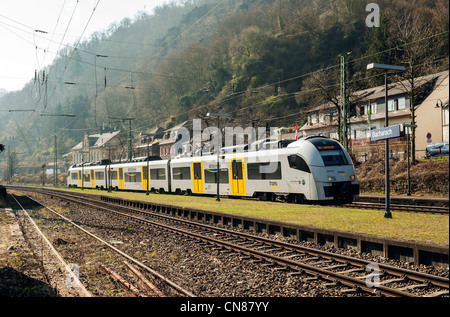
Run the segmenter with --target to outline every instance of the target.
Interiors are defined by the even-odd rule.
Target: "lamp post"
[[[435,107],[438,108],[440,108],[440,122],[441,138],[441,142],[444,142],[444,124],[443,111],[446,106],[448,106],[448,102],[446,105],[439,99],[436,103]]]
[[[405,67],[401,66],[381,64],[376,63],[372,63],[367,65],[367,70],[371,70],[380,71],[384,72],[385,80],[385,127],[389,127],[388,118],[388,94],[387,73],[393,73],[405,71]],[[393,218],[390,209],[390,195],[389,172],[389,139],[385,139],[385,196],[386,194],[385,201],[385,211],[384,218]]]
[[[149,138],[150,136],[154,136],[157,134],[153,133],[140,133],[141,136],[148,136],[146,137],[147,143],[147,159],[146,157],[147,163],[147,180],[146,191],[146,195],[149,195],[149,182],[150,178],[149,163]]]
[[[409,150],[410,136],[410,130],[408,129],[407,146],[407,196],[411,196],[410,183],[410,154]],[[415,128],[418,126],[414,124],[405,124],[405,123],[403,124],[404,130],[407,128]]]
[[[218,139],[219,135],[217,135],[217,145],[218,143],[217,152],[217,192],[216,201],[220,201],[219,192],[220,172],[220,164],[219,159],[221,143],[221,140]],[[208,118],[209,117],[213,117],[213,116],[217,117],[217,122],[218,134],[220,131],[219,125],[220,119],[220,117],[231,117],[231,115],[229,114],[209,113],[207,113]]]

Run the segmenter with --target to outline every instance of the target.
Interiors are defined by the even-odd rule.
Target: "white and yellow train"
[[[213,155],[165,160],[158,159],[147,162],[146,158],[140,162],[114,163],[104,165],[92,163],[77,164],[70,167],[67,180],[70,187],[139,191],[193,195],[217,195],[217,178],[219,178],[219,195],[224,196],[258,197],[262,200],[273,200],[280,199],[289,202],[352,202],[354,195],[359,195],[359,187],[351,158],[341,144],[336,141],[322,137],[308,137],[291,143],[285,148],[226,154],[220,154],[219,176],[217,169],[217,156]]]

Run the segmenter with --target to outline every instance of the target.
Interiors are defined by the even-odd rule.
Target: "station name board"
[[[372,130],[370,136],[370,141],[374,141],[393,138],[401,136],[401,134],[400,125],[393,125],[395,126],[390,126],[383,128]]]

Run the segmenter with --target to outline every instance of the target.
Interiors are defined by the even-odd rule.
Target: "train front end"
[[[356,178],[356,172],[350,156],[343,146],[337,141],[322,137],[314,137],[307,140],[311,145],[308,159],[314,178],[316,193],[316,200],[321,201],[328,201],[334,203],[351,203],[354,196],[359,194],[359,185]]]

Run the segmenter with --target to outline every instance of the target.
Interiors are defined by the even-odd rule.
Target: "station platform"
[[[417,205],[428,206],[449,207],[449,197],[424,196],[414,195],[409,196],[405,195],[395,195],[391,194],[390,199],[392,204],[402,204],[406,205],[411,204]],[[353,199],[358,202],[370,202],[385,203],[385,194],[361,194]]]

